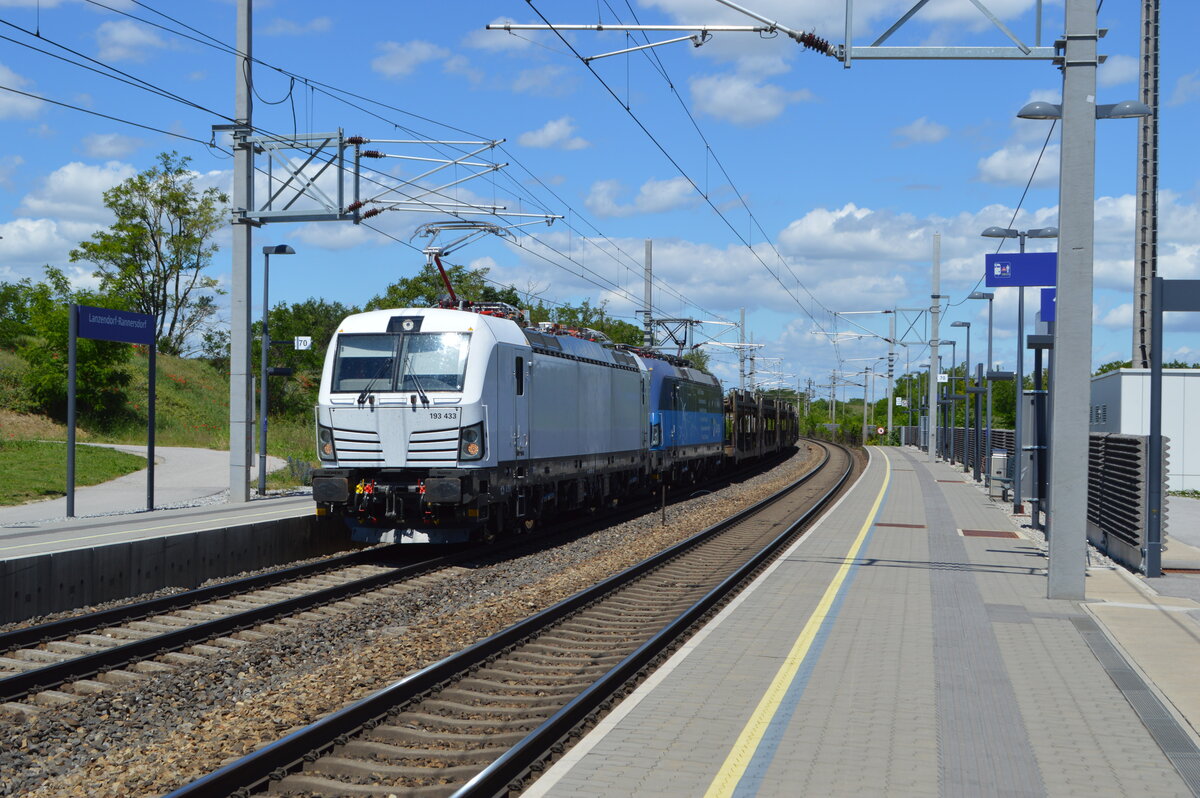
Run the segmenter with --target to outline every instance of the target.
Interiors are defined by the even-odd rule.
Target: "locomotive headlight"
[[[336,452],[331,428],[319,425],[317,427],[317,446],[319,458],[323,460],[333,460],[336,456]]]
[[[460,434],[459,460],[480,460],[484,455],[483,422],[475,424],[461,429]]]

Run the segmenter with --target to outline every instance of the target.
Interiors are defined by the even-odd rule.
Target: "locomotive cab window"
[[[355,393],[365,390],[390,391],[462,391],[470,337],[468,333],[446,333],[382,334],[347,334],[339,336],[335,358],[331,391],[335,393]]]

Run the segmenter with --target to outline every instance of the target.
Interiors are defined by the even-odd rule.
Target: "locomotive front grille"
[[[378,433],[370,431],[341,429],[334,427],[333,432],[334,442],[340,463],[347,465],[379,465],[384,462],[383,447]]]
[[[423,462],[453,463],[457,460],[460,430],[456,427],[451,429],[414,431],[410,433],[408,445],[408,458],[409,463]]]

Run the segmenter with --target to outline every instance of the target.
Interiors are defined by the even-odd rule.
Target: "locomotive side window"
[[[515,371],[516,395],[524,395],[524,357],[517,357],[515,360]]]
[[[388,391],[392,390],[395,352],[396,336],[385,334],[348,334],[339,336],[331,390],[335,392],[359,392],[369,388]]]

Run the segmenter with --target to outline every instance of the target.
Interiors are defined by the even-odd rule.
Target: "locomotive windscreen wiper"
[[[357,399],[357,404],[362,405],[367,401],[368,397],[374,388],[376,384],[382,377],[386,371],[390,370],[392,365],[391,358],[386,358],[377,371],[360,393]]]
[[[411,368],[412,354],[408,353],[404,362],[404,375],[411,378],[420,396],[423,405],[429,405],[430,401],[419,380],[416,374],[410,370]]]

